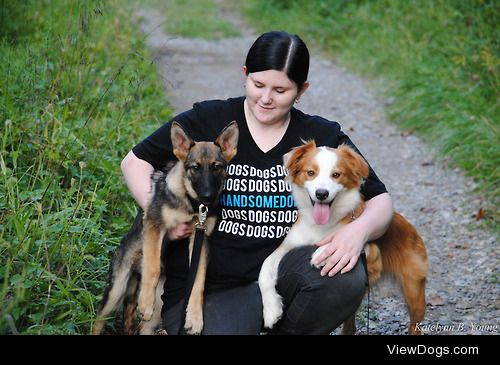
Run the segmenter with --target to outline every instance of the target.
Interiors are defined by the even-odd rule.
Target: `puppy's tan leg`
[[[130,270],[126,270],[122,270],[118,272],[116,276],[113,276],[112,286],[108,292],[106,302],[104,303],[102,308],[97,315],[97,320],[94,322],[92,334],[96,335],[100,335],[104,327],[105,322],[104,318],[110,315],[118,306],[122,302],[124,295],[127,290],[127,286],[129,281],[130,274]]]
[[[138,307],[139,315],[141,315],[143,320],[149,321],[153,315],[155,303],[155,293],[160,275],[161,265],[161,249],[162,241],[165,231],[161,229],[149,221],[145,220],[144,223],[143,251],[142,268],[142,277],[139,298]]]
[[[195,279],[192,290],[186,310],[186,318],[184,327],[189,334],[201,334],[203,327],[203,315],[204,293],[206,274],[208,259],[208,245],[205,238],[204,238],[201,249],[200,258]]]
[[[142,335],[152,335],[157,334],[157,330],[161,327],[161,307],[158,303],[162,303],[161,295],[163,294],[164,285],[165,281],[165,275],[161,275],[159,282],[156,289],[156,303],[154,312],[152,317],[150,321],[144,322],[146,321],[141,321],[140,325],[139,334]],[[167,334],[165,330],[164,334]]]
[[[139,279],[136,275],[130,278],[127,292],[124,303],[124,308],[123,312],[124,322],[123,328],[126,335],[134,335],[136,331],[135,324],[137,303]]]
[[[123,326],[124,330],[124,334],[129,335],[134,335],[135,331],[135,316],[137,305],[137,301],[127,300],[124,304],[124,324]]]

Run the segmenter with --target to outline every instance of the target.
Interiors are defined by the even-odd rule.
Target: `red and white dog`
[[[283,256],[292,249],[300,246],[313,245],[342,225],[347,224],[362,213],[364,204],[360,191],[361,184],[368,176],[369,170],[368,165],[363,158],[350,147],[343,145],[336,149],[325,147],[316,147],[315,141],[309,141],[284,155],[284,163],[288,171],[287,179],[292,184],[292,192],[299,211],[297,220],[291,228],[283,243],[264,261],[259,277],[259,285],[262,294],[264,325],[271,329],[283,313],[282,299],[276,290],[278,266]],[[407,306],[410,318],[409,334],[419,334],[418,323],[423,319],[426,305],[425,296],[425,285],[428,265],[425,244],[415,229],[401,214],[395,213],[392,221],[386,233],[374,242],[370,242],[365,246],[370,284],[374,283],[384,274],[390,274],[400,283]],[[343,326],[343,334],[355,334],[354,314]],[[322,251],[325,246],[321,246],[314,253],[311,260]]]

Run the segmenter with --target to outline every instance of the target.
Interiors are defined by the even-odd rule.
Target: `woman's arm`
[[[380,237],[387,229],[392,219],[394,211],[391,196],[387,193],[383,193],[374,197],[366,202],[365,210],[356,220],[340,228],[317,243],[318,246],[326,246],[323,252],[312,263],[317,264],[325,261],[326,263],[321,271],[321,275],[326,275],[333,276],[338,272],[345,273],[351,270],[355,265],[357,261],[365,243]]]
[[[147,206],[149,193],[151,190],[151,178],[154,168],[150,163],[138,158],[131,150],[122,161],[121,164],[121,169],[127,186],[133,197],[140,207],[145,211]]]

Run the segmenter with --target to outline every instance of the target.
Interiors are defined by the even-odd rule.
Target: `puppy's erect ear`
[[[171,137],[173,148],[173,153],[180,161],[185,162],[186,159],[189,153],[190,148],[194,145],[194,141],[189,137],[179,123],[173,120],[171,128]]]
[[[224,157],[227,162],[228,162],[236,155],[237,151],[237,147],[239,135],[239,130],[238,125],[236,121],[233,121],[225,127],[216,140],[215,144],[220,147]]]

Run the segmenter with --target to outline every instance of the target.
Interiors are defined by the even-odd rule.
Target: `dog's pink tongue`
[[[330,209],[329,204],[325,204],[316,202],[313,207],[313,216],[316,224],[320,225],[324,225],[328,222],[330,213]]]

